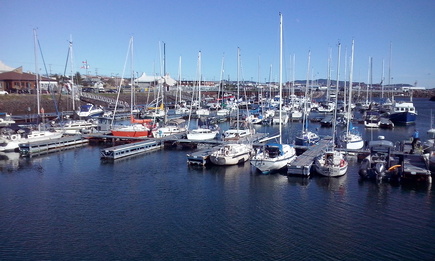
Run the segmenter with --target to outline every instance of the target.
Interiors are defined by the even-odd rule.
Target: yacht
[[[86,104],[81,106],[80,107],[78,111],[76,111],[77,115],[81,118],[92,117],[99,116],[103,115],[104,111],[102,107],[100,106],[89,103]]]

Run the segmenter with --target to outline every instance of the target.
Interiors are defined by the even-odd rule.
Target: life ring
[[[17,140],[18,139],[18,135],[14,134],[10,136],[11,140]]]
[[[225,156],[229,156],[229,151],[227,150],[225,150],[225,154],[224,152]]]
[[[402,166],[400,165],[394,165],[390,167],[387,171],[392,171]]]

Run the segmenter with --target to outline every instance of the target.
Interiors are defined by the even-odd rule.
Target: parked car
[[[6,91],[0,91],[0,95],[5,95],[10,94]]]

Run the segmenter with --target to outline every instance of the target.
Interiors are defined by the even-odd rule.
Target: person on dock
[[[412,146],[411,154],[413,154],[413,153],[417,147],[419,140],[419,133],[417,129],[416,128],[413,135]]]

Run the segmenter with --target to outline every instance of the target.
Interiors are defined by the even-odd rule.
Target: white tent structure
[[[0,62],[0,73],[5,72],[9,72],[15,70],[15,68],[10,67],[6,65],[1,61]]]
[[[155,82],[161,84],[165,83],[166,84],[170,86],[174,86],[176,84],[176,80],[172,79],[168,74],[164,76],[150,76],[145,74],[147,73],[143,73],[140,77],[138,77],[135,81],[137,84],[142,85],[150,84]]]

